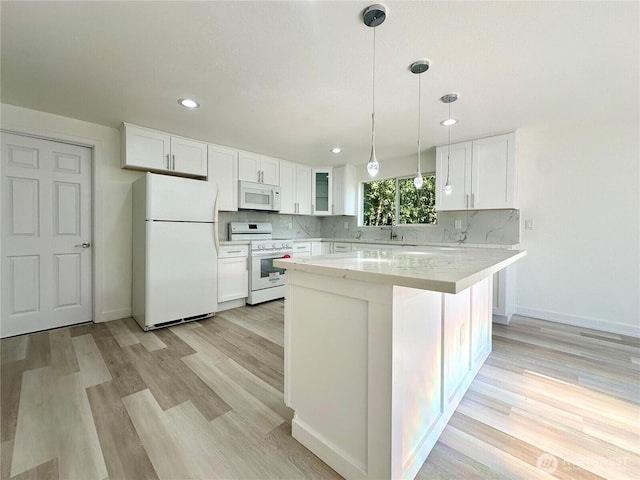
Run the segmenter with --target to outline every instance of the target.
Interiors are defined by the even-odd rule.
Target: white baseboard
[[[105,311],[103,311],[99,319],[96,319],[96,323],[99,323],[108,321],[121,319],[131,317],[131,308],[122,308],[120,309],[116,309]]]
[[[592,329],[610,333],[636,337],[640,337],[640,324],[631,325],[599,319],[547,311],[516,305],[516,309],[515,314],[553,322]]]

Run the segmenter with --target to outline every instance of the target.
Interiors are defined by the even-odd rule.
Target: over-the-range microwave
[[[279,211],[281,207],[280,192],[280,186],[250,182],[241,180],[239,183],[239,203],[238,207],[242,209],[262,210],[275,211]]]

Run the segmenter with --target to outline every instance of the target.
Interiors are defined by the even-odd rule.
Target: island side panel
[[[285,298],[285,401],[295,412],[292,424],[292,435],[346,478],[389,478],[391,447],[390,424],[391,392],[391,307],[392,287],[289,270]],[[375,442],[375,451],[371,450],[371,439]]]
[[[443,320],[442,311],[443,293],[394,286],[393,327],[392,443],[392,478],[413,478],[424,462],[437,440],[446,421],[443,417],[444,406],[443,389]]]
[[[393,329],[393,417],[392,478],[414,478],[425,461],[491,350],[492,300],[492,286],[490,277],[457,294],[449,294],[395,287]]]
[[[474,377],[492,350],[493,302],[493,280],[489,278],[475,285],[471,289],[471,342],[470,346],[471,372]]]

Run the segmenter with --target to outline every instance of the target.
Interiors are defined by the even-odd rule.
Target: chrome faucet
[[[394,240],[392,239],[397,238],[397,234],[394,231],[394,225],[387,227],[381,227],[381,230],[389,230],[390,232],[390,236],[389,240]]]

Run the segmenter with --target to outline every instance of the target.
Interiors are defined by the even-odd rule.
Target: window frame
[[[379,228],[382,226],[364,225],[364,189],[366,183],[394,179],[396,187],[395,190],[395,215],[396,221],[390,226],[398,226],[402,227],[407,226],[417,226],[421,227],[436,226],[438,225],[437,213],[436,216],[436,221],[433,223],[398,223],[398,219],[400,218],[400,195],[399,180],[415,179],[414,175],[400,175],[402,176],[372,179],[360,182],[359,193],[359,199],[358,204],[359,208],[358,213],[358,227],[364,227]],[[436,177],[436,171],[423,173],[423,178],[430,177]]]

